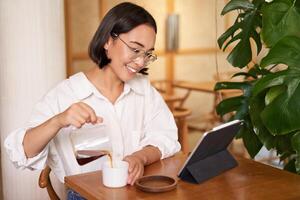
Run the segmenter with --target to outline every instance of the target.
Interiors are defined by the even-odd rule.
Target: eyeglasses
[[[121,41],[130,49],[132,53],[131,58],[133,60],[137,60],[139,58],[143,58],[144,60],[144,67],[145,67],[156,60],[157,58],[157,56],[156,55],[149,52],[147,52],[141,49],[135,48],[132,47],[128,44],[122,39],[117,34],[113,33],[113,36],[117,37]]]

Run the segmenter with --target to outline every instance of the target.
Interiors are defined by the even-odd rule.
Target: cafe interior
[[[231,12],[224,16],[220,13],[229,0],[128,0],[143,7],[153,15],[158,27],[155,49],[157,60],[149,65],[148,77],[152,85],[159,91],[172,113],[177,124],[179,140],[182,148],[181,153],[188,155],[197,145],[204,133],[229,120],[232,115],[219,116],[216,112],[216,107],[221,100],[239,95],[241,91],[233,90],[215,91],[214,87],[217,82],[239,80],[239,77],[231,77],[239,70],[232,66],[226,59],[232,49],[231,45],[224,51],[218,47],[217,39],[233,24],[238,13]],[[94,65],[88,55],[88,45],[100,21],[108,10],[123,0],[56,0],[36,1],[32,0],[20,3],[17,8],[9,0],[4,0],[0,13],[5,9],[2,13],[0,25],[2,34],[7,38],[3,45],[9,51],[13,51],[20,57],[19,61],[7,61],[2,58],[1,74],[5,86],[1,86],[2,92],[8,96],[3,101],[1,114],[3,119],[5,113],[11,113],[6,118],[1,120],[1,140],[3,141],[9,132],[21,124],[29,115],[32,107],[39,97],[60,81],[78,72],[89,70]],[[6,199],[50,199],[55,199],[51,193],[56,193],[62,198],[66,186],[62,186],[55,178],[48,169],[36,172],[17,169],[10,163],[1,142],[1,158],[2,178],[1,195]],[[262,149],[253,160],[277,168],[283,168],[275,152]],[[234,139],[228,147],[230,152],[242,159],[251,159],[241,139]],[[235,199],[249,199],[247,195],[238,194]],[[20,45],[26,46],[22,51],[12,50]],[[122,199],[119,195],[111,191],[116,196],[110,196],[111,199]],[[16,88],[12,92],[4,88],[12,85]],[[30,93],[30,98],[23,101],[21,97]],[[22,77],[24,81],[20,84],[15,81]],[[259,61],[259,56],[252,56],[255,62]],[[9,107],[9,104],[21,105],[13,108]],[[3,65],[12,66],[19,66],[8,69]],[[53,188],[49,187],[49,175]],[[13,54],[7,54],[9,59],[13,58]],[[22,114],[15,114],[22,109]],[[19,75],[14,75],[17,70]],[[18,20],[22,17],[22,22]],[[2,29],[2,25],[7,30]]]

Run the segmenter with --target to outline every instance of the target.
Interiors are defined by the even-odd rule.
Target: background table
[[[101,180],[102,175],[100,171],[65,177],[65,182],[66,186],[78,192],[87,199],[114,199],[121,200],[144,199],[157,199],[164,200],[187,199],[195,200],[196,199],[231,199],[273,199],[300,199],[300,176],[250,160],[242,158],[237,158],[239,166],[228,171],[201,184],[193,184],[185,182],[179,179],[178,184],[176,189],[165,193],[148,193],[140,191],[133,186],[128,186],[121,188],[113,189],[104,187]],[[146,167],[145,172],[146,175],[157,174],[169,175],[175,178],[177,173],[186,159],[186,155],[178,154],[176,156],[163,160]]]

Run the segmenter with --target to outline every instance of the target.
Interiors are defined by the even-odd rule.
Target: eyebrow
[[[141,47],[144,48],[146,47],[142,44],[136,41],[130,41],[130,43],[132,43],[136,44]],[[147,50],[147,52],[150,51],[154,51],[154,48],[150,48],[152,49]]]

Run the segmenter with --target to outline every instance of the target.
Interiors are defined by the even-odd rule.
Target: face
[[[117,36],[114,39],[110,38],[108,42],[104,46],[107,51],[107,55],[112,61],[107,67],[122,81],[127,81],[131,79],[143,68],[150,62],[156,59],[152,54],[153,53],[156,36],[156,34],[153,28],[147,25],[140,25],[128,32]]]

